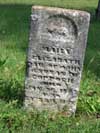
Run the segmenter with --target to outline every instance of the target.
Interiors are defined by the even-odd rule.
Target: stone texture
[[[58,8],[48,7],[36,6],[32,6],[31,24],[28,53],[27,62],[27,71],[25,85],[25,107],[30,108],[35,108],[39,110],[61,111],[64,110],[69,113],[75,113],[77,100],[78,97],[79,87],[81,76],[82,70],[85,51],[87,39],[87,35],[88,31],[90,17],[89,13],[82,11],[74,10],[70,10]]]

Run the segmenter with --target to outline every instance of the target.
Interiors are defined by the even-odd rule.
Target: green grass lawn
[[[17,4],[21,5],[19,4],[29,5],[30,3],[30,5],[34,4],[39,5],[47,5],[51,6],[64,7],[69,8],[67,7],[82,9],[83,8],[84,9],[89,8],[87,9],[91,8],[91,9],[96,7],[98,2],[98,0],[83,0],[85,1],[81,0],[54,0],[56,1],[52,0],[47,1],[49,0],[0,0],[0,3],[3,4]]]
[[[3,133],[13,132],[30,133],[41,133],[39,132],[46,133],[86,133],[100,133],[100,119],[97,119],[97,114],[100,114],[100,21],[97,21],[94,16],[95,10],[97,6],[98,0],[54,0],[14,0],[0,0],[0,100],[0,132]],[[87,46],[85,59],[84,68],[81,84],[77,108],[76,117],[68,119],[60,115],[52,115],[48,116],[47,112],[37,113],[39,112],[26,112],[20,107],[23,101],[24,93],[25,68],[26,55],[26,51],[28,46],[28,38],[30,21],[31,7],[33,4],[40,5],[45,5],[61,7],[79,9],[89,11],[92,15]],[[18,100],[18,105],[14,100]],[[9,101],[13,101],[12,103]]]

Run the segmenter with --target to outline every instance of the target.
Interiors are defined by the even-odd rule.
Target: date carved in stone
[[[33,108],[35,107],[36,109],[43,110],[47,109],[53,111],[60,111],[66,108],[67,113],[75,113],[76,108],[76,104],[78,96],[79,87],[81,76],[85,51],[88,30],[89,24],[90,16],[87,12],[74,10],[70,10],[58,8],[49,7],[33,6],[32,9],[31,22],[30,39],[28,51],[27,66],[27,72],[25,84],[25,106],[29,108]]]

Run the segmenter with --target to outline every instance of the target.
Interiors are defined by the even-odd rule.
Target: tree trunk
[[[99,0],[97,9],[96,10],[96,18],[100,18],[100,0]]]

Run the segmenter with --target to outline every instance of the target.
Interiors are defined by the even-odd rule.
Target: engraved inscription
[[[75,112],[76,108],[77,95],[79,90],[79,86],[83,64],[85,50],[87,38],[87,34],[89,25],[89,20],[90,18],[88,13],[81,11],[67,10],[65,9],[35,6],[34,5],[32,9],[31,22],[31,28],[30,33],[28,53],[27,64],[27,74],[25,84],[25,106],[28,107],[34,107],[40,110],[47,109],[59,111],[67,109],[71,113]]]
[[[31,77],[32,81],[36,82],[36,86],[35,83],[33,86],[33,84],[29,87],[32,89],[31,92],[34,98],[34,94],[37,94],[37,97],[44,99],[45,98],[51,99],[49,98],[55,99],[53,98],[61,99],[66,98],[68,94],[68,92],[73,84],[75,80],[76,80],[80,73],[80,60],[78,59],[67,58],[67,56],[64,57],[66,58],[63,58],[63,55],[69,54],[70,55],[73,50],[73,49],[66,48],[50,47],[46,46],[48,47],[42,47],[42,51],[47,53],[49,55],[51,52],[52,54],[52,56],[44,56],[37,54],[32,54],[32,57],[31,64],[29,67],[30,72],[31,74],[30,79]],[[69,51],[71,52],[68,52]]]
[[[40,34],[41,38],[45,38],[57,42],[62,41],[60,42],[69,43],[73,43],[71,44],[75,43],[75,39],[76,39],[78,35],[76,34],[78,34],[77,31],[77,27],[73,20],[67,17],[60,15],[53,15],[55,16],[50,16],[46,22],[44,24],[42,28],[43,32],[41,33],[40,31]]]

